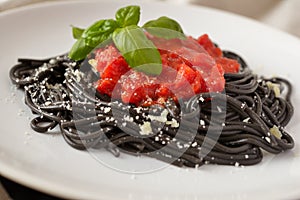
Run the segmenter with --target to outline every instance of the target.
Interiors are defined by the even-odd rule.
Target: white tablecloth
[[[261,22],[282,30],[294,35],[300,38],[300,0],[160,0],[168,3],[181,4],[189,4],[206,6],[228,11],[249,17],[257,20]],[[36,3],[43,0],[0,0],[0,12],[8,9],[12,9],[16,7],[22,6],[27,4]],[[0,199],[3,200],[9,199],[5,192],[0,183]]]

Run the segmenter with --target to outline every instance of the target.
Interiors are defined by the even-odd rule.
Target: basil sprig
[[[172,19],[165,16],[163,16],[155,20],[151,20],[147,22],[142,26],[146,28],[148,27],[150,27],[163,28],[173,30],[178,32],[183,33],[183,31],[179,23]]]
[[[69,57],[74,60],[76,60],[76,61],[85,59],[88,54],[101,43],[111,38],[111,36],[115,29],[119,27],[117,22],[115,20],[111,19],[108,19],[104,20],[100,20],[96,22],[92,25],[83,31],[81,35],[73,46],[69,53]],[[78,31],[79,33],[78,28],[72,31],[74,36],[74,32],[77,33],[76,36],[79,36]]]
[[[84,31],[85,30],[77,27],[74,27],[73,25],[72,30],[73,38],[75,39],[79,39],[82,35]]]
[[[74,60],[77,61],[85,59],[88,54],[94,49],[102,43],[108,40],[112,39],[114,43],[129,65],[131,67],[139,71],[152,75],[159,75],[162,70],[162,61],[159,52],[153,43],[145,35],[144,30],[149,31],[149,33],[160,37],[167,38],[181,37],[183,32],[180,26],[176,21],[166,17],[162,17],[158,19],[147,22],[143,27],[139,27],[138,23],[140,19],[140,6],[127,6],[118,10],[115,15],[115,19],[103,19],[96,22],[86,29],[83,29],[75,27],[72,28],[73,37],[77,40],[69,52],[69,57]],[[172,30],[172,33],[168,32],[161,31],[161,29],[165,29]],[[159,27],[159,31],[154,30]]]
[[[151,20],[144,24],[143,27],[146,31],[155,36],[167,39],[179,38],[183,39],[185,38],[185,34],[184,36],[183,31],[179,23],[172,19],[165,16],[163,16],[155,20]]]
[[[116,20],[120,26],[120,27],[124,27],[132,25],[137,25],[140,19],[140,7],[138,6],[127,6],[129,7],[125,7],[118,10],[115,15]]]
[[[135,25],[125,26],[127,27],[117,29],[113,34],[113,39],[114,43],[121,53],[129,65],[130,66],[135,69],[152,75],[159,75],[162,70],[162,63],[159,51],[157,49],[151,40],[147,39],[146,35],[144,33],[143,29]]]

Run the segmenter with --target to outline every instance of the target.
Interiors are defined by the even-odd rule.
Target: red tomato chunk
[[[97,62],[97,69],[100,73],[100,79],[97,83],[97,89],[100,93],[108,95],[113,98],[121,99],[125,103],[135,104],[137,106],[147,106],[155,104],[163,104],[168,98],[172,98],[176,101],[181,98],[185,99],[190,98],[194,95],[205,92],[220,92],[224,90],[225,84],[224,73],[237,73],[239,70],[239,64],[237,61],[223,57],[221,49],[215,46],[206,34],[196,39],[189,37],[186,40],[174,39],[169,40],[148,36],[153,42],[159,50],[163,64],[162,73],[158,76],[150,76],[132,69],[128,65],[123,57],[119,52],[114,45],[109,45],[96,51],[95,59]]]

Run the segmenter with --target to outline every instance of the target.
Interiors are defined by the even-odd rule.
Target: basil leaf
[[[165,28],[169,29],[183,33],[183,31],[179,23],[172,19],[165,16],[163,16],[159,18],[158,19],[149,21],[146,23],[145,23],[143,27],[154,27]]]
[[[73,37],[74,39],[78,39],[81,38],[82,35],[84,31],[85,30],[77,27],[72,26],[72,31]]]
[[[96,22],[88,28],[83,32],[82,36],[85,40],[86,45],[90,46],[95,48],[97,46],[102,42],[103,42],[111,37],[111,35],[115,29],[119,27],[118,23],[114,20],[112,19],[109,19],[105,20],[100,20]]]
[[[112,38],[114,43],[126,60],[130,67],[134,68],[147,74],[154,75],[159,75],[162,70],[162,64],[161,57],[159,52],[155,46],[146,36],[142,28],[137,26],[133,25],[122,28],[117,29],[113,34]]]
[[[85,59],[85,58],[93,49],[93,48],[86,45],[84,39],[80,38],[81,39],[78,39],[76,43],[73,46],[69,53],[69,57],[74,60],[77,61],[84,59]]]
[[[120,26],[120,27],[124,27],[132,25],[137,25],[140,19],[140,7],[138,6],[128,6],[123,8],[122,8],[117,11],[115,16],[116,20]]]
[[[164,16],[159,18],[158,19],[149,21],[143,25],[143,29],[144,28],[151,34],[160,37],[168,39],[177,38],[185,38],[183,31],[179,23],[172,19]]]
[[[70,58],[76,61],[80,60],[85,59],[86,56],[96,47],[107,40],[111,39],[112,33],[113,33],[115,29],[119,27],[118,23],[114,20],[110,19],[106,20],[100,20],[96,22],[88,28],[83,31],[80,38],[77,41],[73,46],[69,54]],[[76,32],[80,30],[76,29]],[[76,38],[78,35],[76,34]]]
[[[183,33],[169,29],[165,28],[149,27],[145,28],[144,29],[144,30],[154,36],[155,36],[166,39],[172,39],[177,38],[182,39],[186,39],[186,37]]]

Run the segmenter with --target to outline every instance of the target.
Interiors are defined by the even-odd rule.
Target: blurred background
[[[227,11],[242,15],[248,17],[252,18],[261,22],[282,30],[294,35],[300,38],[300,0],[145,0],[148,1],[163,1],[168,3],[177,4],[189,4],[201,6],[205,6]],[[40,2],[46,0],[0,0],[0,11],[17,7],[28,4]],[[58,0],[51,0],[54,1],[60,1]]]
[[[294,35],[300,37],[300,1],[298,0],[189,0],[190,4],[207,6],[235,13],[249,17],[282,30]]]

